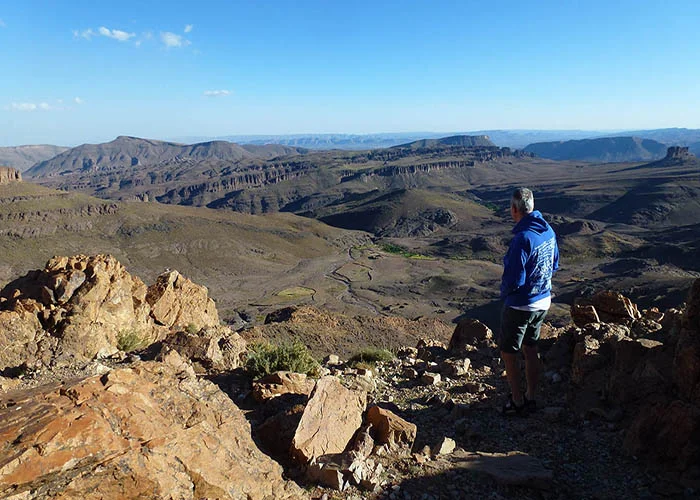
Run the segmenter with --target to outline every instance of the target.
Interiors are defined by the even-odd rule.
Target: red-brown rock
[[[103,376],[79,380],[63,385],[55,384],[28,391],[5,394],[0,399],[0,496],[23,494],[21,498],[34,499],[53,497],[91,499],[116,498],[209,498],[234,499],[305,498],[306,494],[294,484],[283,479],[281,467],[259,451],[251,439],[249,426],[241,411],[212,383],[197,379],[189,366],[172,351],[160,362],[137,363],[130,368],[115,370]]]
[[[490,328],[476,319],[464,318],[457,325],[450,340],[448,348],[451,353],[462,352],[467,345],[474,346],[485,346],[489,344],[493,341],[493,334]]]
[[[385,444],[394,449],[402,448],[406,448],[410,451],[416,438],[417,428],[415,424],[408,422],[389,410],[381,408],[378,406],[372,406],[367,413],[366,420],[372,427],[376,442],[380,444]]]
[[[628,324],[641,317],[641,315],[636,305],[631,302],[631,300],[619,293],[610,291],[602,291],[594,295],[591,299],[591,303],[595,308],[601,320],[605,322]]]
[[[600,319],[594,306],[590,305],[585,305],[574,303],[571,307],[570,313],[575,326],[582,327],[590,323],[599,323]]]
[[[292,443],[292,455],[299,462],[308,463],[324,455],[343,453],[355,433],[362,424],[362,417],[366,404],[366,392],[356,391],[344,388],[337,378],[330,376],[319,379],[303,414]]]
[[[284,394],[298,394],[308,396],[314,388],[315,382],[307,378],[306,374],[284,371],[279,371],[262,378],[253,383],[252,393],[254,397],[257,401],[262,402]]]

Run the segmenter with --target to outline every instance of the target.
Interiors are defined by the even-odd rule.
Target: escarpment
[[[14,168],[0,166],[0,184],[6,184],[14,182],[18,182],[22,181],[22,175],[20,171]]]

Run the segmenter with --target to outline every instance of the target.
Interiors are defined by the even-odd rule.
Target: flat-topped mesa
[[[667,154],[665,159],[685,159],[692,158],[695,156],[689,152],[689,147],[672,146],[667,149]]]
[[[14,168],[0,166],[0,184],[5,184],[13,182],[18,182],[22,181],[22,175],[20,171]]]

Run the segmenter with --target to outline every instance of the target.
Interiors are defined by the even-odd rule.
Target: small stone
[[[323,363],[328,366],[333,366],[340,365],[341,363],[339,356],[334,354],[330,354],[324,358]]]
[[[456,444],[454,440],[445,436],[442,441],[434,448],[433,452],[433,456],[446,455],[451,453],[456,449]]]
[[[421,378],[421,382],[426,385],[437,385],[441,382],[441,378],[440,374],[429,372],[425,372]]]
[[[362,368],[358,368],[357,370],[357,374],[363,376],[370,378],[373,377],[373,371],[370,369]]]
[[[551,380],[553,384],[560,383],[562,380],[562,376],[558,373],[554,373],[552,376]]]
[[[402,377],[410,379],[414,379],[418,377],[418,372],[414,369],[409,367],[405,367],[402,372]]]

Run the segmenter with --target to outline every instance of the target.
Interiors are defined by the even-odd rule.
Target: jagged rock
[[[479,346],[489,346],[493,341],[493,335],[492,330],[476,319],[464,318],[458,324],[450,340],[448,350],[454,354],[463,352],[467,345],[478,347]]]
[[[0,370],[17,367],[24,363],[33,364],[39,351],[39,341],[43,332],[36,315],[26,311],[21,308],[15,310],[7,311],[0,311]]]
[[[260,402],[266,401],[284,394],[299,394],[308,396],[314,388],[315,382],[307,378],[306,374],[283,371],[279,371],[262,378],[253,383],[252,393],[255,399]]]
[[[362,417],[366,404],[366,392],[347,390],[335,377],[329,376],[322,378],[317,382],[297,428],[292,444],[292,455],[298,462],[307,463],[324,455],[342,453],[362,423]]]
[[[367,423],[371,424],[376,442],[381,445],[387,445],[392,449],[397,449],[404,448],[411,449],[416,438],[417,428],[415,424],[408,422],[389,410],[376,406],[371,406],[367,412],[366,419]]]
[[[19,495],[27,499],[52,498],[215,498],[228,499],[307,498],[306,494],[295,484],[283,480],[281,467],[258,450],[250,437],[250,428],[241,410],[212,383],[197,379],[179,355],[171,351],[163,356],[163,362],[142,362],[125,369],[116,369],[105,375],[75,381],[61,385],[53,384],[28,391],[10,393],[0,397],[0,496]]]
[[[634,402],[646,401],[658,394],[665,394],[670,389],[671,379],[672,353],[667,352],[662,343],[646,339],[624,339],[614,342],[613,346],[614,360],[609,378],[608,387],[609,398],[617,405],[627,405]]]
[[[639,319],[641,315],[636,305],[631,302],[631,300],[619,293],[610,291],[602,291],[597,293],[590,299],[602,322],[611,323],[631,324],[632,321]]]
[[[440,371],[443,375],[454,378],[464,377],[468,374],[471,364],[471,360],[468,358],[461,359],[449,359],[442,362],[440,366]]]
[[[292,441],[305,407],[304,404],[291,404],[268,418],[256,429],[256,442],[260,443],[264,450],[275,457],[283,460],[288,458],[290,448]],[[277,398],[276,401],[282,400]]]
[[[433,361],[438,358],[443,357],[447,354],[447,351],[444,343],[435,339],[421,338],[417,344],[417,358],[424,361],[429,362]]]
[[[450,454],[456,449],[456,444],[454,440],[448,437],[444,437],[431,451],[433,456],[446,455]]]
[[[223,326],[204,328],[195,334],[181,331],[169,336],[164,340],[163,344],[177,351],[182,357],[202,366],[205,371],[217,372],[233,370],[241,366],[241,359],[246,349],[246,342],[239,334],[232,331],[229,327]]]
[[[663,329],[662,325],[655,321],[647,318],[642,318],[634,322],[630,330],[630,336],[634,338],[641,338],[651,336],[655,333]]]
[[[347,378],[345,384],[349,388],[355,390],[363,391],[367,393],[374,393],[377,389],[377,382],[373,377],[369,377],[365,375],[354,374]]]
[[[660,311],[656,306],[651,308],[643,311],[642,315],[644,319],[652,320],[657,323],[661,323],[666,315]]]
[[[576,338],[580,335],[578,330],[574,327],[566,330],[558,336],[551,347],[544,355],[544,359],[548,368],[552,370],[568,369],[572,365],[573,353],[576,342]]]
[[[171,271],[160,275],[154,284],[149,287],[146,299],[151,308],[151,313],[156,322],[169,328],[184,328],[194,325],[197,329],[219,325],[219,318],[214,302],[209,296],[206,287],[195,284],[176,271]]]
[[[412,358],[416,358],[418,353],[418,349],[414,347],[407,346],[403,346],[397,350],[397,358],[402,359]]]
[[[141,280],[131,276],[115,258],[109,255],[86,256],[80,255],[71,257],[55,257],[48,262],[44,270],[31,272],[6,286],[1,294],[8,299],[6,307],[20,307],[34,311],[46,330],[59,340],[56,355],[89,358],[114,354],[121,338],[128,337],[139,339],[143,345],[165,337],[166,332],[156,327],[150,316],[150,308],[146,301],[147,288]]]
[[[364,459],[370,456],[375,446],[375,441],[371,434],[372,424],[368,423],[361,428],[357,433],[349,450],[349,455],[354,459]]]
[[[573,321],[576,326],[581,327],[591,323],[599,323],[600,319],[594,306],[590,305],[585,305],[574,303],[571,307],[571,316]]]
[[[0,169],[0,184],[4,184],[12,182],[18,182],[22,181],[22,175],[20,171],[14,168],[6,167],[2,166]]]
[[[341,362],[339,356],[334,354],[331,354],[325,357],[323,361],[323,364],[327,366],[336,366],[341,364]]]
[[[546,489],[550,487],[553,477],[553,472],[545,467],[541,461],[534,457],[517,451],[503,454],[498,453],[466,452],[453,454],[457,467],[476,473],[482,473],[491,477],[497,482],[504,485],[533,487]]]

